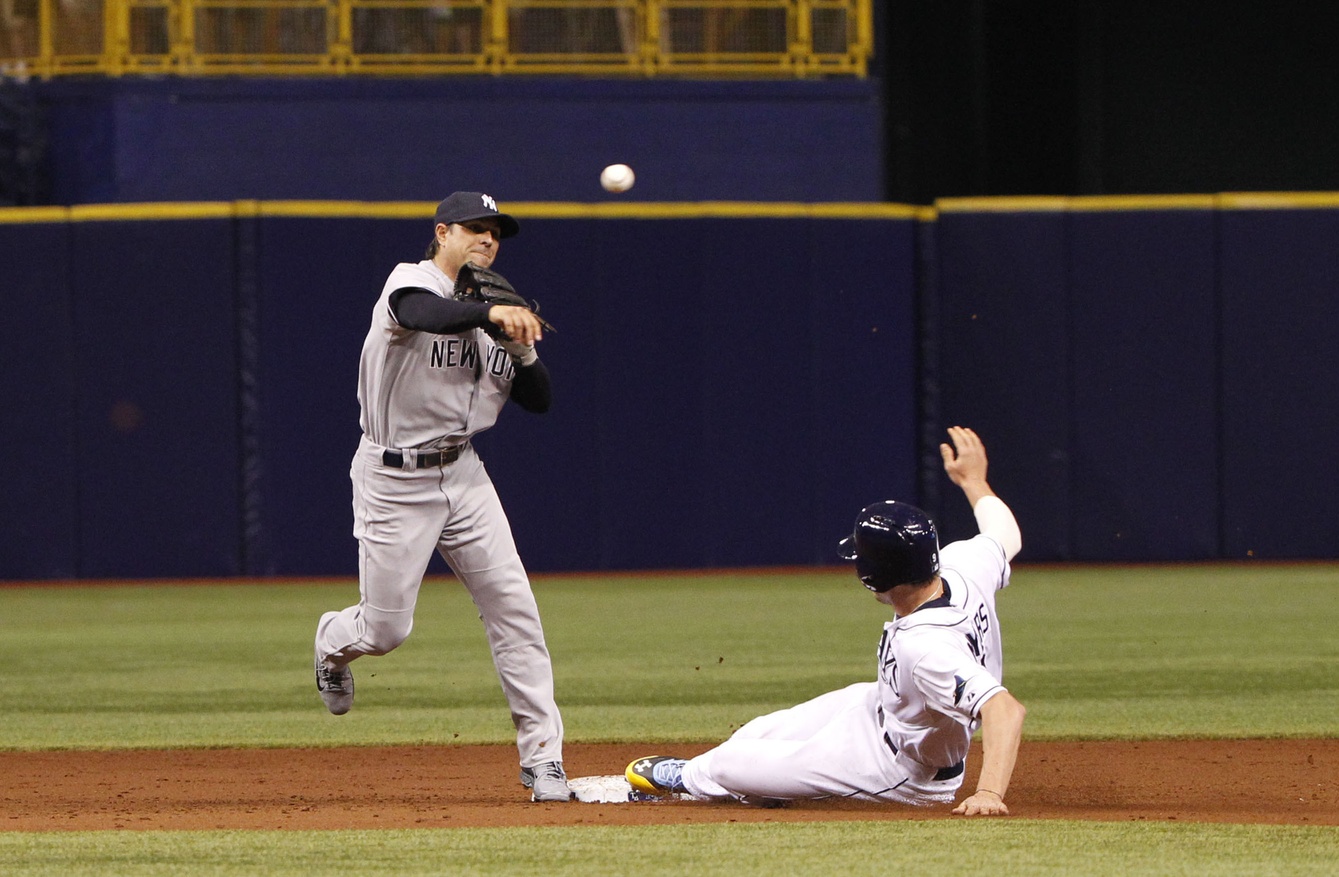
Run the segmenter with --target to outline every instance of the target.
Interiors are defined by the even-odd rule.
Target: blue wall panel
[[[916,245],[917,223],[909,219],[883,222],[815,220],[810,226],[808,295],[810,334],[813,339],[813,375],[807,404],[795,394],[790,415],[796,421],[813,420],[813,441],[788,465],[812,470],[813,512],[799,532],[808,536],[808,552],[800,562],[834,564],[836,540],[850,531],[859,510],[872,502],[888,499],[920,502],[916,480],[918,436],[917,404]]]
[[[684,425],[683,438],[702,455],[697,501],[703,512],[699,542],[706,567],[756,563],[759,557],[775,557],[779,563],[810,562],[814,499],[811,486],[824,469],[824,457],[812,455],[823,408],[815,407],[817,339],[832,328],[815,322],[810,245],[815,235],[839,237],[835,229],[817,229],[808,221],[763,220],[741,229],[719,219],[685,232],[685,242],[701,234],[711,244],[699,248],[692,262],[700,273],[695,279],[696,313],[710,316],[695,323],[694,332],[700,336],[700,360],[691,367],[701,401],[701,417]],[[740,267],[750,272],[747,282],[733,280]]]
[[[702,478],[707,565],[759,564],[769,557],[780,563],[835,562],[834,545],[864,503],[905,487],[914,469],[914,454],[903,431],[909,420],[913,365],[906,353],[914,341],[909,283],[911,260],[892,266],[886,240],[855,238],[858,221],[757,222],[742,230],[723,225],[698,227],[726,245],[702,251],[701,308],[712,316],[701,324],[706,341],[701,373],[705,413],[700,434],[691,437],[708,455]],[[843,411],[852,413],[851,432],[835,432],[829,425]],[[903,382],[889,393],[888,378],[898,373],[900,352]],[[861,257],[833,261],[836,249],[861,253]],[[866,450],[876,437],[879,445],[868,458],[852,452]],[[900,478],[889,476],[892,461],[900,458]],[[846,494],[831,495],[839,484]],[[853,317],[866,325],[852,328]]]
[[[1069,451],[1070,445],[1072,367],[1064,213],[980,213],[944,212],[938,221],[938,352],[928,379],[937,382],[941,422],[932,432],[938,441],[946,441],[945,428],[954,425],[972,426],[982,437],[991,456],[991,479],[998,492],[1016,510],[1031,560],[1061,559],[1073,556]],[[957,488],[940,488],[941,508],[927,510],[941,519],[941,537],[948,541],[975,533],[975,524]]]
[[[538,297],[560,330],[540,346],[555,379],[555,410],[539,418],[514,411],[480,441],[523,548],[531,533],[540,534],[525,559],[534,568],[637,568],[831,562],[830,542],[849,522],[869,491],[911,490],[913,466],[910,224],[754,219],[560,222],[530,221],[497,264],[523,289]],[[832,239],[857,252],[834,277],[830,260]],[[853,342],[852,320],[863,322],[870,340]],[[884,332],[874,337],[869,323],[878,316]]]
[[[497,267],[558,326],[539,346],[555,380],[554,410],[537,417],[512,407],[475,443],[495,480],[528,566],[535,570],[831,562],[831,544],[867,499],[912,491],[914,460],[911,222],[752,220],[526,220],[521,235],[504,243]],[[265,571],[346,573],[356,568],[349,507],[348,460],[357,441],[356,361],[373,302],[395,261],[417,259],[427,238],[426,222],[267,219],[261,222],[261,374]],[[860,247],[835,277],[830,262],[832,239]],[[304,465],[291,466],[297,448]]]
[[[674,556],[702,558],[704,554],[704,517],[711,498],[704,474],[713,450],[702,444],[702,425],[708,413],[702,383],[709,354],[705,324],[720,317],[716,302],[705,297],[702,261],[725,243],[717,236],[694,236],[695,222],[672,221],[622,222],[601,229],[601,286],[584,286],[600,307],[596,322],[600,332],[587,350],[562,349],[581,358],[579,368],[564,366],[564,381],[593,381],[598,390],[592,422],[571,425],[589,446],[577,456],[594,464],[600,487],[598,515],[602,536],[600,556],[602,568],[662,567]],[[752,264],[757,254],[740,254],[744,264]],[[601,363],[598,375],[590,371],[595,362]]]
[[[1339,468],[1332,462],[1339,432],[1339,349],[1333,328],[1339,324],[1339,263],[1335,243],[1339,238],[1339,210],[1253,211],[1226,212],[1222,220],[1223,377],[1223,538],[1226,557],[1325,558],[1339,556],[1335,522],[1339,517]]]
[[[80,575],[95,577],[225,575],[239,572],[237,385],[232,223],[228,220],[87,222],[73,224],[70,250],[75,352],[76,458],[87,451],[88,461],[77,464],[80,517]]]
[[[5,317],[0,323],[0,420],[4,425],[3,451],[0,455],[0,578],[56,578],[78,575],[76,473],[83,468],[100,465],[93,447],[81,440],[76,453],[73,400],[76,347],[72,334],[71,304],[68,290],[69,226],[64,223],[0,224],[0,286],[3,290]]]
[[[605,384],[609,372],[634,368],[636,343],[609,333],[609,309],[630,306],[639,292],[628,288],[615,272],[629,263],[615,261],[623,244],[624,223],[532,219],[524,221],[521,235],[505,242],[496,266],[527,296],[536,300],[558,331],[547,334],[538,347],[553,377],[553,409],[539,416],[510,405],[504,409],[497,425],[474,442],[489,471],[509,516],[521,556],[530,569],[597,569],[607,566],[607,543],[612,539],[603,510],[608,506],[608,493],[618,489],[621,479],[608,484],[601,463],[606,447],[602,420],[641,401],[636,399],[606,400]]]
[[[497,266],[559,326],[540,347],[556,381],[554,410],[539,417],[511,408],[477,444],[499,488],[528,566],[537,571],[826,563],[860,506],[883,497],[915,500],[939,519],[945,540],[975,531],[967,507],[942,473],[934,448],[954,422],[979,428],[991,449],[991,481],[1019,515],[1029,560],[1176,560],[1209,557],[1332,557],[1337,477],[1326,465],[1309,465],[1294,446],[1328,449],[1339,432],[1339,355],[1327,334],[1335,321],[1339,210],[969,211],[948,209],[934,222],[821,218],[527,219]],[[358,438],[357,360],[372,306],[392,265],[418,259],[430,235],[429,220],[271,216],[240,211],[236,218],[0,223],[10,317],[0,332],[1,396],[12,441],[4,465],[0,578],[356,574],[347,469]]]
[[[357,394],[358,360],[372,310],[388,274],[398,261],[418,261],[432,235],[430,221],[266,217],[259,220],[257,243],[258,285],[260,448],[260,545],[255,546],[257,572],[357,574],[357,547],[352,535],[351,487],[347,473],[360,436]]]
[[[613,161],[630,163],[639,175],[635,195],[639,200],[742,200],[875,201],[883,197],[882,106],[878,80],[731,82],[552,80],[439,77],[427,79],[127,79],[55,81],[38,86],[52,125],[51,176],[54,203],[259,199],[419,200],[441,198],[453,190],[483,188],[510,202],[611,199],[598,185],[599,170]]]
[[[1071,412],[1073,553],[1077,557],[1106,560],[1196,560],[1218,556],[1218,406],[1215,213],[1208,210],[1069,213],[1068,239],[1074,388]]]

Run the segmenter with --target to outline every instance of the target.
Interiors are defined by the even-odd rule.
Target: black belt
[[[460,445],[439,451],[419,452],[410,451],[416,463],[417,469],[445,466],[455,462],[459,457],[464,446]],[[383,451],[382,461],[385,466],[396,468],[403,468],[405,458],[402,451],[388,450]]]
[[[933,777],[933,781],[942,781],[955,778],[959,776],[964,772],[965,766],[965,762],[961,761],[956,764],[951,766],[939,769]],[[898,754],[898,749],[886,731],[883,736],[884,742],[895,756]]]

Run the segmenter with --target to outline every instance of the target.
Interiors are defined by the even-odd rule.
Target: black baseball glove
[[[534,314],[545,331],[552,332],[557,331],[549,322],[539,315],[539,303],[523,298],[503,276],[490,269],[466,262],[458,271],[453,293],[457,298],[485,303],[491,305],[502,305],[526,308]],[[506,338],[505,334],[500,327],[490,322],[483,328],[493,338]]]

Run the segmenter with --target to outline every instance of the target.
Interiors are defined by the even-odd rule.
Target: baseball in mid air
[[[621,163],[608,165],[601,173],[600,180],[602,187],[607,191],[615,193],[625,192],[634,186],[635,175],[631,167]]]

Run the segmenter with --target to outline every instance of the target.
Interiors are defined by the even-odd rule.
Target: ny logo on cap
[[[485,206],[492,211],[497,212],[497,205],[494,199],[490,196],[484,193],[481,197]]]

